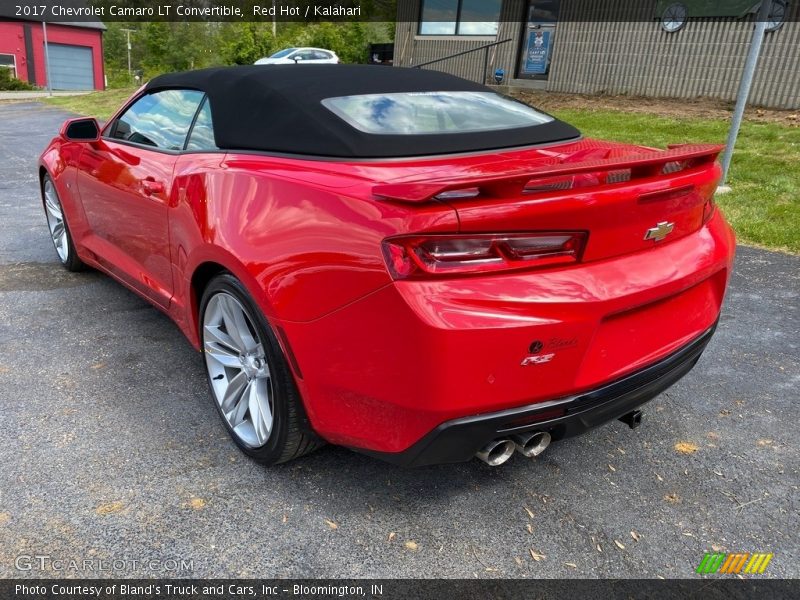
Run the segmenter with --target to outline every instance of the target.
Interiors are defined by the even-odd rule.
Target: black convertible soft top
[[[353,126],[321,104],[324,99],[355,95],[410,92],[493,91],[485,86],[437,71],[368,65],[255,65],[206,69],[161,75],[151,80],[145,88],[149,91],[174,88],[197,89],[209,96],[216,144],[222,149],[259,151],[344,158],[406,157],[467,152],[541,144],[573,139],[581,135],[574,127],[557,120],[532,126],[490,131],[443,133],[418,135],[366,133]]]

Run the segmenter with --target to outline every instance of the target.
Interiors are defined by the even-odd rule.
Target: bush
[[[105,64],[106,85],[107,89],[113,89],[130,88],[136,84],[136,83],[126,69],[117,69]]]
[[[34,86],[13,76],[10,69],[4,68],[0,68],[0,90],[5,91],[37,90],[38,89]]]

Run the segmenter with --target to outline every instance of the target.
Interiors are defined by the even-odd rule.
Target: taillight
[[[587,237],[587,232],[541,232],[522,234],[432,235],[425,236],[417,235],[389,238],[383,241],[383,251],[388,268],[394,279],[401,279],[440,275],[461,275],[546,267],[576,263],[580,260]]]

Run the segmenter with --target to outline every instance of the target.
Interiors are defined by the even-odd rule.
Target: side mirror
[[[298,57],[293,57],[293,59],[295,63],[295,64],[304,59],[300,56],[296,56]]]
[[[96,118],[89,118],[81,118],[71,119],[65,122],[61,129],[60,135],[69,141],[76,142],[95,142],[100,140],[100,128]]]

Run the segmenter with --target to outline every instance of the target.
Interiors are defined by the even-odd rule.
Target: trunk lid
[[[716,158],[723,147],[715,145],[682,145],[660,150],[592,140],[531,150],[501,152],[490,158],[467,157],[450,160],[448,164],[414,165],[409,172],[372,187],[373,195],[384,201],[416,204],[445,202],[458,212],[461,232],[587,231],[589,236],[582,260],[586,262],[649,249],[684,237],[698,230],[710,214],[715,189],[721,173]]]

